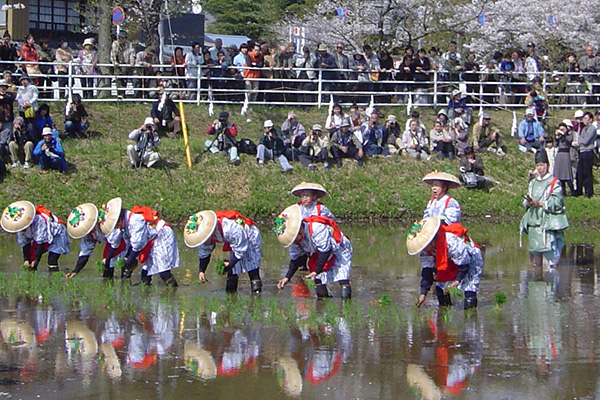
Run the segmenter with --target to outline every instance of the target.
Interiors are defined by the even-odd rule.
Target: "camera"
[[[221,125],[225,125],[227,122],[227,118],[225,117],[219,117],[218,120],[221,124]]]

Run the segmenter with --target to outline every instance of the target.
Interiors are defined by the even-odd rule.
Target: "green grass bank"
[[[151,108],[151,104],[85,104],[92,119],[91,130],[99,133],[92,138],[63,141],[69,167],[67,173],[41,174],[39,168],[12,170],[1,185],[0,205],[4,206],[15,200],[26,199],[36,204],[44,204],[64,219],[73,207],[84,202],[102,203],[115,196],[123,197],[125,208],[136,204],[147,205],[157,209],[168,222],[181,223],[192,213],[202,209],[235,209],[257,220],[271,221],[277,213],[296,200],[288,193],[293,186],[303,181],[315,181],[325,186],[330,195],[324,200],[336,215],[345,220],[412,219],[420,216],[429,197],[429,188],[420,180],[425,174],[434,170],[448,170],[458,175],[458,161],[418,160],[402,157],[369,159],[361,170],[353,160],[345,160],[343,167],[311,172],[296,162],[292,174],[282,174],[278,164],[272,162],[260,169],[250,155],[242,155],[242,166],[228,166],[224,157],[204,152],[204,141],[210,138],[204,131],[215,117],[209,117],[206,106],[185,105],[185,115],[189,129],[193,165],[191,171],[186,164],[183,140],[163,138],[159,151],[166,162],[164,167],[131,170],[125,152],[128,133],[141,125]],[[490,153],[483,155],[487,175],[502,183],[488,191],[457,189],[450,193],[461,203],[465,218],[517,219],[522,216],[521,197],[527,190],[527,170],[534,167],[532,153],[524,154],[517,150],[517,139],[509,136],[513,112],[491,111],[492,122],[501,129],[507,142],[508,154],[503,158]],[[244,116],[240,116],[240,107],[225,108],[231,113],[230,119],[237,124],[241,137],[247,137],[258,143],[264,119],[270,119],[279,127],[290,108],[255,107]],[[598,198],[566,198],[568,217],[572,223],[599,223]],[[314,123],[325,124],[327,107],[308,111],[296,110],[298,119],[308,130]],[[573,115],[573,110],[553,110],[550,126]],[[385,114],[395,113],[403,127],[407,117],[405,107],[393,108],[383,108]],[[435,118],[435,109],[420,109],[422,117],[429,130]],[[62,105],[51,104],[51,114],[62,131]],[[519,122],[524,110],[517,110]],[[216,115],[223,109],[215,107]]]

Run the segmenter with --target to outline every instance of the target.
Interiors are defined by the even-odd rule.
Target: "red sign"
[[[118,25],[119,25],[124,21],[125,17],[125,13],[123,8],[121,7],[115,7],[112,11],[112,20],[113,24]]]

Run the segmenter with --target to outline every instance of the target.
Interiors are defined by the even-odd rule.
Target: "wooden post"
[[[179,108],[183,134],[185,149],[187,164],[190,170],[192,167],[191,153],[190,150],[188,136],[186,120],[185,121],[184,107],[183,102],[179,101]]]

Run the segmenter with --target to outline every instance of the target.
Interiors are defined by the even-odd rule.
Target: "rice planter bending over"
[[[28,201],[18,201],[10,204],[3,212],[0,221],[3,229],[8,232],[17,234],[17,242],[23,249],[23,255],[24,265],[28,266],[30,270],[37,270],[39,263],[44,252],[48,251],[48,266],[49,272],[58,272],[58,261],[59,257],[70,253],[68,236],[64,222],[53,214],[42,205],[36,207]]]
[[[417,305],[420,306],[423,302],[432,285],[436,282],[435,288],[440,306],[451,306],[451,299],[447,289],[457,287],[465,293],[464,308],[469,309],[477,306],[477,293],[483,266],[482,254],[479,246],[467,236],[467,230],[459,223],[444,225],[438,217],[427,217],[411,226],[407,239],[407,248],[409,255],[420,255],[422,267],[420,289]]]
[[[542,256],[547,260],[551,268],[555,267],[559,262],[562,249],[564,245],[564,231],[569,226],[565,211],[563,192],[560,182],[549,173],[549,162],[545,150],[541,150],[536,153],[535,158],[537,176],[530,181],[528,192],[524,198],[523,205],[527,210],[520,223],[520,232],[528,235],[528,247],[530,252],[532,265],[537,266],[542,266]]]
[[[210,261],[211,255],[216,243],[224,243],[223,250],[229,252],[229,260],[224,262],[224,272],[227,272],[226,293],[237,293],[239,273],[247,272],[251,282],[251,291],[256,294],[262,292],[262,283],[259,270],[262,257],[262,245],[261,234],[254,221],[233,210],[225,211],[204,210],[189,217],[184,228],[184,240],[187,246],[193,248],[198,248],[199,266],[198,279],[203,282],[207,280],[205,274]]]
[[[312,215],[306,218],[302,218],[302,211],[298,205],[292,205],[284,210],[277,218],[275,232],[279,241],[284,247],[289,248],[290,263],[286,276],[279,281],[277,286],[280,290],[289,282],[297,270],[308,263],[310,272],[305,278],[314,280],[316,285],[316,293],[319,298],[330,297],[326,285],[331,282],[339,282],[341,289],[341,299],[351,299],[350,275],[353,249],[348,238],[344,236],[333,220],[325,217]]]

